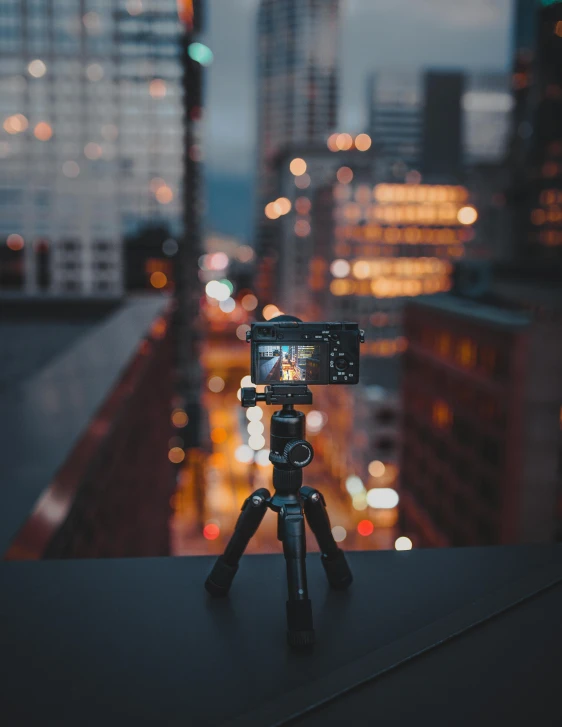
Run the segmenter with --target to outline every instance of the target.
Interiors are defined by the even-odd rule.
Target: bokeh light
[[[259,434],[249,436],[248,444],[251,448],[256,451],[263,449],[265,445],[265,440],[263,436]]]
[[[310,212],[311,206],[311,201],[306,197],[298,197],[295,202],[295,208],[296,212],[300,215],[306,215]]]
[[[294,158],[290,163],[289,167],[292,174],[296,176],[300,176],[304,174],[307,169],[307,165],[304,159],[300,158]]]
[[[342,184],[346,184],[350,183],[353,179],[353,171],[349,167],[345,166],[338,169],[336,176],[338,181]]]
[[[28,71],[31,76],[35,78],[40,78],[44,76],[47,71],[47,66],[42,60],[38,59],[33,59],[28,65]]]
[[[3,123],[3,127],[6,132],[10,134],[17,134],[25,131],[28,127],[29,123],[26,117],[23,114],[19,113],[13,115],[6,118]]]
[[[401,536],[395,540],[395,549],[398,551],[402,551],[411,550],[413,546],[411,539],[405,536]]]
[[[328,418],[324,412],[313,410],[308,412],[306,416],[306,425],[308,433],[315,434],[320,432],[327,422]]]
[[[210,436],[213,443],[217,444],[221,444],[225,442],[228,438],[228,434],[225,428],[221,427],[216,427],[211,430]]]
[[[224,252],[217,252],[206,256],[206,264],[209,270],[220,271],[225,269],[228,267],[229,261],[228,255]]]
[[[378,460],[374,460],[369,463],[368,467],[368,471],[371,476],[376,477],[381,477],[385,474],[386,468],[382,462]]]
[[[220,534],[220,529],[219,525],[213,522],[209,522],[211,523],[206,524],[203,529],[203,533],[204,537],[208,540],[214,540],[218,538]]]
[[[244,309],[248,311],[252,311],[255,310],[258,304],[258,300],[256,296],[252,294],[245,294],[241,300],[241,304]]]
[[[247,324],[242,324],[237,327],[236,331],[236,335],[238,339],[242,341],[246,341],[246,333],[251,330],[251,327]]]
[[[188,53],[189,57],[204,66],[208,66],[212,63],[214,56],[210,48],[199,42],[193,42],[188,47]]]
[[[292,206],[290,200],[285,197],[281,197],[276,200],[275,204],[281,215],[285,215],[290,211]]]
[[[42,121],[37,123],[34,129],[34,134],[37,139],[41,141],[47,141],[53,137],[53,131],[51,125],[46,122]]]
[[[387,509],[391,509],[397,506],[399,501],[398,493],[393,488],[373,488],[368,491],[366,495],[368,505],[373,508]]]
[[[215,299],[219,301],[225,301],[230,298],[231,292],[229,287],[224,283],[220,281],[214,280],[208,282],[205,288],[206,294],[211,298]]]
[[[275,202],[271,202],[266,205],[264,210],[265,216],[269,219],[273,220],[278,219],[281,215],[276,206]]]
[[[168,453],[168,457],[170,461],[175,464],[181,463],[185,458],[185,454],[184,450],[180,447],[172,447]]]
[[[223,378],[219,376],[214,376],[209,379],[207,384],[209,389],[214,393],[219,393],[224,390],[225,386],[225,382]]]
[[[150,279],[150,283],[154,288],[159,289],[164,288],[168,281],[167,277],[164,272],[156,271],[151,274]]]
[[[347,536],[347,532],[344,527],[340,525],[337,525],[332,528],[331,532],[333,537],[336,542],[343,542]]]
[[[167,204],[171,203],[174,197],[173,190],[167,185],[161,185],[157,190],[155,194],[157,201],[162,204]]]
[[[181,428],[185,427],[188,423],[189,419],[187,413],[182,408],[177,408],[172,411],[171,420],[173,425],[177,428]]]
[[[311,180],[309,175],[305,173],[300,176],[295,178],[295,186],[300,189],[304,189],[308,187],[309,187]]]
[[[362,133],[357,135],[355,139],[355,147],[360,151],[367,151],[371,146],[372,142],[371,138],[368,134]]]
[[[351,149],[353,142],[352,136],[346,133],[341,133],[336,137],[335,144],[338,150],[345,151]]]
[[[239,446],[235,449],[234,456],[237,461],[244,464],[249,464],[253,462],[255,454],[253,449],[249,446],[244,444]]]
[[[270,449],[261,449],[255,453],[255,460],[256,464],[262,467],[266,467],[273,466],[269,459]]]
[[[245,375],[240,381],[240,386],[241,388],[248,387],[252,386],[252,382],[251,377],[250,375]]]
[[[341,259],[336,259],[331,263],[330,267],[330,271],[334,278],[343,278],[348,276],[350,272],[351,268],[350,264],[347,260]]]
[[[246,411],[246,416],[249,421],[260,421],[263,417],[263,411],[258,405],[253,407],[249,407]]]
[[[161,79],[153,79],[149,84],[149,93],[152,98],[156,99],[160,99],[165,97],[167,92],[167,87],[165,81]]]
[[[460,208],[457,214],[457,218],[460,223],[464,225],[470,225],[476,222],[478,215],[476,210],[474,207],[467,206]]]
[[[327,145],[329,150],[333,152],[335,152],[339,151],[337,144],[338,133],[333,133],[335,134],[331,134],[327,140]]]
[[[354,496],[353,495],[365,492],[365,488],[361,478],[356,475],[351,475],[347,477],[345,484],[346,489],[350,495]]]
[[[368,505],[365,492],[360,492],[352,496],[352,505],[355,510],[362,511],[367,509]]]
[[[270,320],[276,316],[280,315],[280,312],[276,305],[271,304],[267,304],[263,309],[262,314],[265,320]]]
[[[250,435],[262,435],[264,431],[264,424],[260,421],[250,421],[247,426],[247,430]]]
[[[228,313],[232,313],[236,307],[236,303],[232,297],[229,297],[225,300],[219,302],[219,307],[223,312]]]
[[[306,220],[296,220],[294,227],[295,234],[299,237],[305,237],[309,235],[311,231],[310,223]]]
[[[357,531],[360,535],[364,536],[368,536],[372,534],[374,530],[374,526],[372,522],[368,520],[363,520],[358,523],[357,527]]]
[[[8,248],[13,251],[18,251],[24,248],[25,243],[24,238],[20,235],[15,233],[11,233],[13,234],[8,235],[6,242]]]

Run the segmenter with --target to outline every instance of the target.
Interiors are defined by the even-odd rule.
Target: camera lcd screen
[[[305,383],[314,383],[321,380],[321,345],[308,345],[296,344],[282,345],[275,344],[258,344],[257,349],[257,359],[258,379],[256,383],[263,384],[297,381]]]

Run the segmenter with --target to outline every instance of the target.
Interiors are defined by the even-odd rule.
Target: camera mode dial
[[[295,467],[301,468],[307,466],[312,460],[314,456],[314,452],[311,444],[304,440],[292,440],[285,446],[283,454],[283,459],[289,464]]]

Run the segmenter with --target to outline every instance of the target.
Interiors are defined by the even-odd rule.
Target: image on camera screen
[[[258,345],[258,382],[261,383],[298,381],[303,382],[314,382],[320,379],[320,345],[277,345]]]

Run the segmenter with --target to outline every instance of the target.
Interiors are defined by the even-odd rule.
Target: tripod
[[[268,404],[282,404],[282,409],[272,414],[270,436],[270,460],[273,464],[273,497],[266,488],[257,489],[244,503],[233,534],[223,554],[218,558],[205,583],[205,587],[212,596],[219,597],[227,595],[237,571],[240,560],[250,540],[256,532],[268,508],[279,514],[277,536],[282,543],[286,564],[288,586],[288,599],[286,605],[288,629],[288,643],[294,647],[314,644],[314,635],[311,602],[308,596],[306,569],[305,517],[316,538],[321,551],[321,559],[330,587],[344,590],[352,583],[352,575],[343,552],[334,541],[324,498],[321,493],[310,487],[302,487],[303,476],[302,469],[312,461],[314,455],[312,447],[305,439],[305,414],[293,408],[295,404],[312,404],[312,394],[306,386],[271,385],[263,394],[257,394],[255,388],[243,388],[242,393],[242,407],[255,406],[257,401],[264,401]]]

